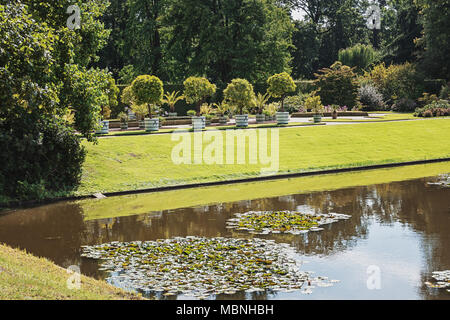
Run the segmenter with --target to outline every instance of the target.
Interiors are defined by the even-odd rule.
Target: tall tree
[[[430,76],[449,80],[450,76],[450,0],[442,0],[438,1],[434,0],[416,0],[416,4],[420,9],[421,20],[423,27],[423,37],[419,40],[419,44],[424,48],[423,56],[423,67]]]
[[[164,17],[165,35],[167,41],[165,62],[169,66],[172,79],[180,80],[189,75],[200,75],[209,77],[212,81],[222,86],[235,78],[245,78],[253,82],[261,82],[273,73],[285,71],[289,71],[292,26],[287,9],[277,6],[274,0],[169,0],[168,12]]]

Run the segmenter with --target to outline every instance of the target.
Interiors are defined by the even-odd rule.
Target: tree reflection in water
[[[351,219],[325,226],[325,231],[300,235],[279,235],[257,236],[291,244],[303,255],[319,255],[328,256],[347,250],[369,236],[371,224],[375,221],[389,227],[395,223],[400,223],[421,235],[419,244],[425,258],[424,266],[420,266],[422,279],[428,279],[429,272],[450,268],[450,189],[427,183],[439,181],[437,177],[424,179],[311,193],[211,205],[192,208],[185,208],[153,213],[150,207],[147,214],[89,221],[83,219],[83,208],[73,202],[66,202],[28,209],[16,210],[0,216],[0,241],[15,247],[20,247],[35,255],[46,257],[64,267],[71,265],[81,265],[82,272],[95,277],[104,277],[102,273],[98,271],[96,262],[80,258],[80,246],[117,241],[152,240],[177,236],[238,237],[252,237],[253,235],[235,231],[225,228],[225,222],[237,212],[272,210],[293,210],[305,208],[317,212],[350,214]],[[266,293],[253,293],[251,299],[267,299]],[[245,298],[244,294],[231,297],[238,299]]]

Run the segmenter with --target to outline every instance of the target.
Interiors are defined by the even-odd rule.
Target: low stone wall
[[[367,112],[357,111],[349,111],[347,112],[338,112],[338,117],[353,117],[358,116],[367,117],[369,114]],[[311,117],[315,116],[313,112],[307,112],[305,113],[295,113],[291,114],[291,117],[300,118],[304,118]],[[331,117],[333,113],[329,112],[325,112],[321,114],[323,115],[321,116],[327,117]]]

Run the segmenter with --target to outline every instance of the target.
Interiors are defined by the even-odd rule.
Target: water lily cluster
[[[304,284],[303,293],[308,294],[315,283],[321,286],[330,286],[335,280],[329,281],[324,277],[311,278],[311,272],[300,272],[298,263],[294,258],[295,250],[287,244],[278,244],[272,240],[254,239],[189,237],[150,241],[118,242],[82,247],[82,256],[95,259],[102,259],[101,270],[109,271],[108,281],[115,283],[121,283],[138,291],[161,293],[166,296],[181,294],[201,298],[206,298],[212,295],[225,294],[233,294],[239,291],[252,292],[269,290],[290,292],[301,289]]]
[[[428,287],[433,288],[437,288],[441,289],[444,288],[450,288],[450,270],[446,270],[444,271],[435,271],[432,273],[432,277],[437,281],[435,282],[427,282],[425,283]],[[450,289],[447,289],[447,292],[450,292]]]
[[[333,213],[328,214],[303,213],[295,211],[251,211],[244,213],[236,213],[234,218],[229,219],[227,222],[227,228],[234,229],[240,231],[245,231],[256,234],[282,233],[299,234],[311,231],[319,231],[324,230],[320,226],[336,222],[340,220],[345,220],[350,218],[349,215]]]

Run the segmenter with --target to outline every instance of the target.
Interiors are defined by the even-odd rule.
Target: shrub
[[[128,121],[128,117],[127,113],[123,112],[119,113],[118,116],[119,120],[123,123],[127,123]]]
[[[201,105],[205,99],[213,95],[216,91],[216,86],[210,83],[206,78],[200,77],[188,77],[184,82],[184,92],[183,94],[187,103],[196,105],[197,113],[199,114]]]
[[[133,104],[131,105],[131,109],[136,115],[137,119],[142,121],[148,113],[148,109],[146,105],[144,104],[139,105],[137,104]]]
[[[449,100],[450,96],[450,90],[449,83],[445,84],[447,85],[442,86],[441,90],[440,91],[439,98],[445,100]]]
[[[284,112],[284,100],[287,93],[293,92],[296,90],[296,86],[291,76],[288,73],[284,72],[282,73],[276,74],[268,78],[267,82],[268,86],[267,92],[274,98],[281,98],[281,111]]]
[[[131,85],[134,98],[136,103],[140,105],[147,104],[149,117],[151,118],[154,110],[157,104],[160,104],[163,97],[164,91],[162,81],[158,77],[154,76],[147,75],[143,75],[136,78]]]
[[[329,68],[320,69],[319,74],[315,74],[316,78],[316,83],[318,87],[318,92],[324,104],[329,105],[334,104],[345,105],[351,108],[357,104],[358,90],[358,83],[356,79],[356,75],[349,66],[343,66],[341,62],[336,62]]]
[[[233,79],[224,91],[224,98],[227,103],[236,107],[239,114],[243,114],[245,110],[247,110],[255,106],[255,94],[253,90],[253,86],[245,79]]]
[[[311,110],[313,112],[317,114],[319,114],[323,112],[323,105],[321,101],[321,97],[319,96],[310,96],[306,98],[305,103],[305,107],[307,110]]]
[[[407,98],[404,98],[397,100],[393,106],[392,105],[392,109],[393,111],[402,112],[412,112],[416,109],[417,105],[415,101]]]
[[[338,59],[342,64],[350,67],[354,67],[359,73],[365,70],[372,64],[378,60],[378,55],[372,46],[368,45],[358,44],[354,46],[346,49],[341,49],[338,54]]]
[[[383,94],[379,93],[376,87],[369,84],[367,84],[360,87],[358,91],[359,100],[363,106],[363,111],[376,111],[385,109],[385,104],[383,100]]]
[[[423,96],[417,100],[423,106],[429,105],[430,104],[434,102],[439,100],[439,99],[436,94],[423,93]]]
[[[134,98],[131,85],[129,86],[128,86],[122,91],[121,100],[122,103],[128,106],[130,106],[133,104],[134,100]]]
[[[266,105],[264,109],[264,114],[268,115],[269,116],[274,116],[279,109],[280,108],[280,104],[278,103],[269,103],[271,104]]]
[[[108,79],[108,84],[106,88],[108,104],[107,106],[110,110],[110,115],[109,113],[108,118],[111,116],[116,117],[120,112],[124,111],[123,106],[118,103],[118,101],[120,90],[115,83],[115,81],[112,77]]]
[[[422,95],[423,89],[423,76],[418,72],[413,64],[407,63],[400,65],[390,65],[387,69],[384,63],[376,66],[374,68],[370,73],[366,73],[366,75],[383,95],[385,101],[391,104],[395,103],[398,99],[406,99],[417,100]]]
[[[169,94],[170,93],[166,93],[164,96],[163,103],[165,103],[170,106],[169,107],[171,112],[175,112],[175,107],[176,103],[184,99],[184,98],[181,94],[180,96],[178,91],[174,91]]]
[[[255,97],[254,106],[255,104],[256,111],[257,113],[262,114],[263,111],[269,99],[269,95],[268,93],[264,94],[258,93]]]
[[[417,108],[414,114],[414,116],[421,117],[432,117],[449,116],[450,114],[450,105],[449,101],[445,100],[438,100],[440,101],[435,101],[421,108]]]
[[[82,169],[82,164],[85,158],[85,151],[78,136],[74,134],[74,130],[68,127],[66,123],[60,119],[53,118],[36,123],[36,136],[30,133],[23,135],[16,131],[15,127],[7,131],[0,129],[0,147],[2,151],[0,155],[0,160],[2,164],[2,169],[0,173],[0,194],[20,200],[40,200],[51,194],[73,189],[80,183]]]
[[[297,95],[293,96],[290,96],[286,97],[284,104],[285,108],[285,110],[291,113],[294,112],[296,112],[301,109],[305,100],[305,95]]]
[[[198,113],[194,110],[188,110],[187,113],[188,116],[194,116]]]
[[[202,104],[202,105],[200,109],[200,114],[206,116],[210,115],[213,111],[213,109],[211,105],[207,103],[206,103]]]

